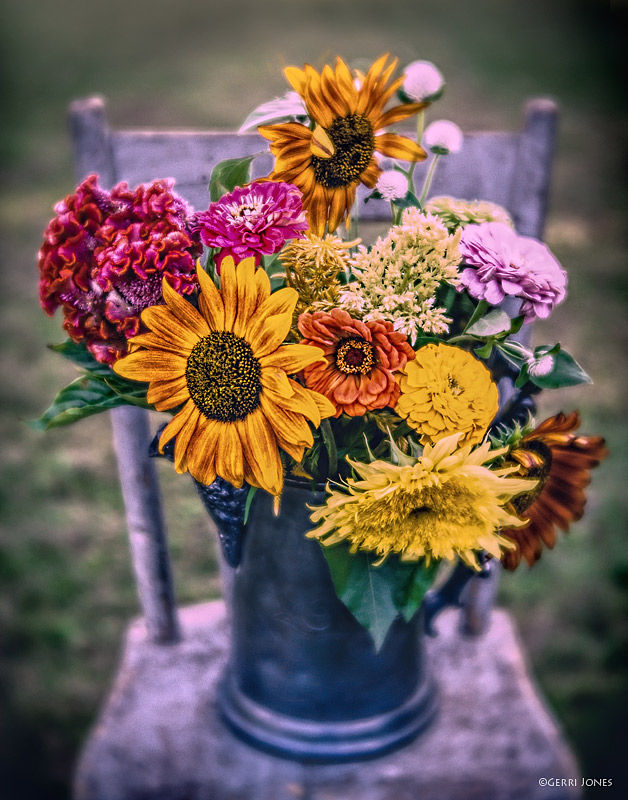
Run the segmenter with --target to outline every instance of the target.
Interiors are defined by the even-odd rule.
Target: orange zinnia
[[[288,67],[284,72],[288,81],[303,99],[314,128],[293,122],[258,127],[260,134],[271,141],[270,150],[276,158],[271,179],[296,184],[303,192],[303,204],[309,213],[310,231],[322,236],[327,222],[329,232],[335,231],[353,205],[357,186],[361,182],[370,188],[374,187],[381,172],[375,157],[375,151],[392,158],[419,162],[427,157],[423,148],[408,138],[391,133],[381,133],[382,129],[407,118],[429,104],[424,102],[400,104],[384,112],[384,107],[403,82],[403,76],[389,83],[397,64],[397,59],[386,65],[389,57],[386,53],[372,65],[358,89],[345,62],[337,57],[335,71],[327,64],[320,74],[307,63],[303,69]]]
[[[540,557],[543,545],[551,549],[557,541],[557,526],[567,533],[572,522],[582,517],[586,501],[584,490],[590,481],[590,472],[608,453],[603,438],[576,435],[573,431],[580,425],[580,417],[576,410],[567,415],[562,412],[546,420],[535,429],[522,437],[510,452],[509,457],[520,465],[520,474],[524,477],[535,477],[540,482],[532,492],[523,494],[513,499],[512,506],[516,515],[522,519],[529,519],[529,524],[522,528],[501,530],[502,535],[513,541],[517,548],[503,552],[502,561],[506,569],[513,570],[518,566],[523,557],[531,567]]]
[[[324,352],[325,362],[312,363],[303,370],[303,378],[308,388],[325,396],[335,405],[337,417],[344,411],[348,416],[360,416],[371,410],[396,405],[400,390],[393,373],[403,368],[415,355],[404,334],[394,331],[392,323],[388,321],[362,321],[354,319],[345,311],[333,308],[329,313],[321,311],[300,314],[298,324],[299,330],[304,338],[302,344],[315,346]]]

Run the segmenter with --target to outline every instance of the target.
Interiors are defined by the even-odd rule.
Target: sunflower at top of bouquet
[[[307,63],[303,69],[288,67],[284,72],[293,89],[303,98],[312,128],[297,121],[258,127],[259,133],[271,142],[270,148],[276,160],[270,179],[293,183],[302,190],[304,204],[309,214],[310,231],[319,236],[325,231],[334,232],[352,208],[359,182],[373,189],[381,172],[375,154],[414,162],[426,159],[425,149],[411,139],[392,133],[382,133],[382,129],[408,118],[425,107],[427,102],[404,103],[384,111],[386,105],[403,83],[404,76],[391,80],[397,65],[396,59],[388,63],[389,55],[385,54],[374,62],[358,86],[345,62],[337,57],[335,71],[327,64],[320,73]]]

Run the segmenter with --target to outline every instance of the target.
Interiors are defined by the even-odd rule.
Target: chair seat
[[[180,609],[182,641],[167,646],[150,643],[143,621],[135,621],[127,631],[120,667],[109,697],[80,757],[75,784],[76,800],[119,800],[123,798],[158,798],[162,800],[356,800],[513,800],[565,800],[580,797],[578,770],[558,728],[536,690],[525,663],[512,620],[504,610],[495,610],[489,630],[481,637],[465,637],[458,632],[456,612],[446,612],[437,620],[438,636],[428,641],[428,653],[440,686],[441,708],[437,721],[414,742],[380,759],[332,766],[305,764],[262,753],[237,739],[224,725],[215,707],[215,688],[227,662],[229,623],[222,600]],[[541,778],[564,780],[564,786],[540,786]]]

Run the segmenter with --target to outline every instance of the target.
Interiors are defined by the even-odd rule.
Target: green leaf
[[[113,375],[111,367],[106,364],[97,361],[94,357],[88,350],[84,342],[75,342],[68,338],[65,342],[55,345],[48,345],[49,349],[60,354],[80,367],[93,373],[105,376]]]
[[[440,565],[439,561],[432,560],[428,567],[424,561],[403,565],[408,570],[406,583],[399,590],[395,601],[396,605],[406,621],[410,621],[420,607],[426,592],[431,588]]]
[[[379,566],[375,566],[376,556],[360,550],[352,554],[348,545],[341,543],[330,547],[322,546],[323,553],[328,563],[337,595],[355,617],[369,632],[373,639],[377,651],[381,648],[391,625],[400,613],[408,622],[419,608],[425,593],[431,585],[438,566],[437,561],[426,567],[424,562],[403,562],[396,556],[392,556]]]
[[[551,358],[553,362],[551,371],[543,375],[534,375],[534,363],[528,366],[528,379],[537,386],[544,389],[553,389],[579,385],[585,383],[592,383],[592,379],[576,361],[572,356],[562,349],[556,352],[555,347],[540,353],[538,347],[535,351],[534,357],[536,364],[545,358]]]
[[[409,189],[407,193],[403,198],[396,199],[392,201],[393,205],[400,209],[404,210],[408,208],[413,207],[422,208],[419,200],[414,193]]]
[[[360,624],[368,630],[374,642],[376,651],[380,649],[389,629],[399,612],[394,603],[390,589],[387,585],[385,571],[373,566],[371,557],[366,553],[361,551],[351,554],[348,546],[340,544],[330,547],[323,546],[323,552],[329,564],[333,582],[338,596]]]
[[[474,351],[475,355],[481,358],[488,358],[491,354],[493,347],[493,342],[489,341],[483,346],[478,348]]]
[[[471,324],[466,328],[466,333],[482,338],[509,332],[511,328],[511,319],[507,313],[500,309],[495,309]]]
[[[257,487],[251,486],[250,485],[245,504],[245,509],[243,521],[243,525],[247,524],[250,512],[251,506],[257,490]]]
[[[37,430],[45,430],[69,424],[91,415],[131,402],[135,404],[141,404],[141,398],[134,397],[132,401],[115,392],[105,381],[94,378],[87,374],[74,380],[57,394],[51,405],[38,419],[26,422],[29,426]]]
[[[214,168],[211,175],[209,189],[211,202],[215,201],[238,186],[242,186],[248,182],[250,178],[250,169],[252,161],[257,156],[253,155],[251,156],[224,160],[218,163]]]
[[[337,464],[338,464],[336,443],[329,419],[325,419],[321,421],[320,428],[321,433],[328,456],[329,467],[328,471],[330,476],[337,474]]]
[[[480,300],[474,310],[463,332],[466,333],[470,327],[472,327],[476,321],[480,319],[485,313],[489,306],[488,302],[484,300]]]

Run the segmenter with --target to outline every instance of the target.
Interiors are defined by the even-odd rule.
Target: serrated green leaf
[[[246,157],[231,159],[227,159],[220,162],[214,167],[211,175],[209,189],[211,202],[215,201],[221,198],[225,194],[233,191],[237,186],[241,186],[247,183],[250,178],[250,168],[255,155]]]
[[[303,101],[299,94],[294,91],[290,91],[282,96],[262,104],[248,115],[237,132],[242,133],[255,128],[260,125],[288,121],[295,118],[307,118],[308,114]]]
[[[467,327],[466,333],[482,338],[509,332],[511,328],[511,319],[507,313],[500,309],[494,309]]]

